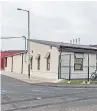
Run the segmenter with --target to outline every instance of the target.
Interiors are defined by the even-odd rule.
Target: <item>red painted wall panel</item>
[[[4,58],[1,58],[1,69],[4,70]]]

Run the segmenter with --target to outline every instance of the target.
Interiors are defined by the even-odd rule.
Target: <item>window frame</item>
[[[74,71],[83,71],[83,58],[78,58],[74,57]],[[75,63],[75,59],[82,60],[82,63]],[[77,65],[81,66],[81,68],[77,69],[76,66]]]

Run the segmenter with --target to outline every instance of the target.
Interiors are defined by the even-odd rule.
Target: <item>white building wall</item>
[[[12,57],[8,57],[7,60],[7,67],[5,67],[5,70],[10,72],[12,67]]]
[[[58,48],[52,47],[52,48],[51,50],[50,46],[40,44],[32,42],[30,44],[30,55],[33,56],[33,64],[32,62],[33,67],[31,71],[31,76],[36,76],[45,78],[54,79],[58,79],[58,57],[59,53],[57,49]],[[47,71],[46,66],[47,66],[46,63],[46,58],[45,57],[48,52],[50,52],[51,56],[50,67],[50,71]],[[40,60],[40,70],[37,70],[37,59],[36,58],[39,53],[41,55]],[[27,62],[26,64],[25,62],[24,67],[23,73],[26,73],[27,72],[26,68],[27,66]],[[33,50],[33,54],[32,52]]]
[[[30,57],[33,56],[33,61],[32,66],[34,67],[30,70],[31,72],[31,76],[35,76],[45,78],[54,79],[58,79],[58,57],[59,53],[57,49],[58,48],[52,47],[52,48],[49,46],[36,43],[32,42],[30,44]],[[22,55],[18,54],[20,55],[14,55],[13,58],[13,72],[20,73],[21,73],[22,61]],[[25,60],[25,53],[23,56],[23,72],[24,74],[28,74],[28,53],[26,56],[26,63]],[[51,58],[50,65],[50,70],[47,71],[46,66],[47,66],[46,62],[46,58],[45,57],[48,52],[50,52],[51,56],[50,54]],[[8,64],[6,69],[7,71],[11,71],[12,63],[12,59],[11,57],[7,57]],[[41,55],[40,64],[40,70],[37,70],[37,60],[36,58],[39,53]],[[33,54],[32,52],[33,50]]]
[[[72,79],[81,78],[87,78],[88,76],[88,54],[84,54],[83,65],[83,70],[82,71],[78,70],[80,71],[76,70],[74,70],[74,53],[72,52],[62,52],[62,65],[64,62],[64,68],[61,68],[61,74],[62,72],[61,77],[64,78],[68,79],[69,77],[69,54],[71,54],[71,77]],[[91,75],[91,73],[95,71],[96,67],[96,54],[89,54],[89,75]]]
[[[22,63],[22,55],[20,54],[16,55],[14,55],[13,58],[13,72],[21,73]]]
[[[25,58],[25,54],[23,54],[23,74],[28,74],[28,55],[26,53],[26,60]]]

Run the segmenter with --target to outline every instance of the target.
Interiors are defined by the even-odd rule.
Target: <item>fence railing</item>
[[[85,80],[90,81],[91,75],[94,71],[95,73],[96,67],[97,69],[96,63],[96,59],[95,59],[93,64],[92,62],[93,66],[92,64],[91,66],[90,59],[94,59],[95,58],[90,58],[88,53],[87,55],[88,56],[83,58],[82,66],[82,70],[75,70],[74,68],[74,64],[75,60],[74,62],[75,57],[74,54],[63,54],[65,55],[61,55],[60,68],[61,66],[60,73],[61,73],[60,78],[69,79],[67,80],[76,79],[87,79]]]

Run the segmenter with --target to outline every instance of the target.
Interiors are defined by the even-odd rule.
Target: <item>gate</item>
[[[71,54],[62,54],[61,57],[61,72],[60,70],[61,74],[60,75],[61,79],[69,79],[70,81],[71,77]]]

